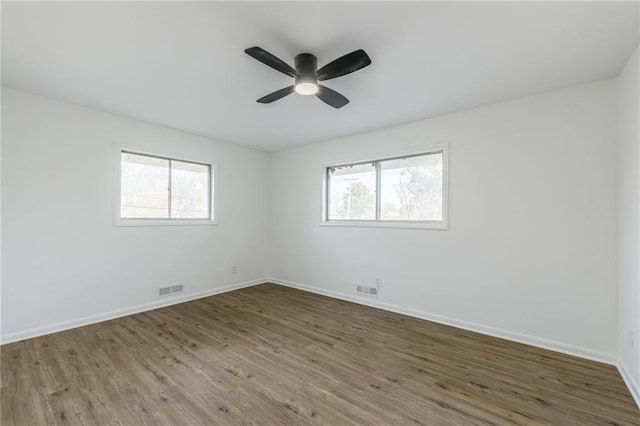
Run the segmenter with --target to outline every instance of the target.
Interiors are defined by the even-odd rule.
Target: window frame
[[[214,160],[200,156],[184,156],[161,149],[155,149],[129,144],[115,143],[115,166],[114,171],[115,178],[113,220],[113,226],[182,226],[205,225],[218,225],[217,197],[218,191],[218,166]],[[121,157],[122,153],[128,153],[163,159],[171,161],[176,161],[190,163],[207,166],[209,167],[209,218],[121,218]],[[171,168],[168,169],[170,174]]]
[[[360,158],[348,161],[322,163],[322,205],[321,219],[319,225],[324,226],[353,227],[422,229],[445,230],[449,229],[448,218],[449,208],[448,204],[449,196],[449,144],[445,143],[410,152],[397,152],[378,155],[373,158],[364,159]],[[375,204],[376,217],[380,219],[381,207],[380,195],[381,185],[381,162],[411,157],[433,154],[442,152],[443,172],[442,221],[382,220],[383,219],[368,220],[329,220],[329,168],[371,163],[375,163],[376,177],[376,195]]]

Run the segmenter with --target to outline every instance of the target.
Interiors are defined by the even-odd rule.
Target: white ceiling
[[[293,147],[617,75],[638,42],[638,2],[586,2],[510,2],[484,3],[441,2],[414,3],[367,2],[345,3],[312,2],[290,3],[121,2],[105,3],[2,3],[2,81],[3,85],[198,134],[267,151]],[[307,51],[316,55],[320,66],[354,49],[365,48],[374,63],[355,73],[325,83],[351,99],[351,103],[337,111],[317,99],[293,94],[268,106],[254,102],[257,98],[293,83],[291,79],[245,55],[244,48],[259,45],[292,65],[294,55]]]

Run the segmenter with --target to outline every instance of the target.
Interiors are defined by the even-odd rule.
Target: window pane
[[[328,199],[329,205],[328,220],[375,220],[376,173],[375,172],[375,163],[358,164],[358,165],[334,167],[328,169]]]
[[[441,221],[443,216],[443,153],[438,153],[385,161],[381,161],[381,220],[404,220]]]
[[[130,153],[121,152],[121,218],[168,218],[168,208],[169,196],[168,192],[169,178],[169,160]]]
[[[209,197],[210,167],[206,165],[177,161],[172,160],[171,165],[172,176],[171,177],[171,218],[194,219],[209,219]]]

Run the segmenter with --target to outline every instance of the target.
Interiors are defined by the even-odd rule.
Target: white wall
[[[639,53],[637,48],[635,52],[630,58],[619,78],[618,89],[619,186],[619,344],[620,359],[627,375],[627,380],[631,381],[640,404],[640,131],[639,127],[640,111],[639,107],[640,83]],[[633,344],[631,347],[629,332],[634,333]]]
[[[279,282],[300,285],[338,297],[355,298],[355,283],[375,284],[376,276],[384,280],[378,305],[602,360],[615,361],[618,352],[617,317],[617,79],[610,79],[583,85],[273,154],[270,163],[271,276]],[[450,142],[450,229],[445,231],[319,226],[322,181],[321,164],[411,152],[446,141]]]
[[[10,89],[2,89],[2,242],[3,246],[2,293],[2,339],[6,341],[120,313],[126,313],[137,307],[148,308],[159,302],[171,302],[155,297],[156,287],[182,281],[187,293],[207,292],[238,283],[263,279],[267,274],[267,154],[41,97]],[[113,227],[114,169],[114,144],[116,140],[179,154],[188,158],[216,158],[219,171],[219,226]],[[237,265],[237,274],[231,274],[231,265]]]

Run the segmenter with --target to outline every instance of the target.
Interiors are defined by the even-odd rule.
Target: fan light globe
[[[295,85],[295,90],[298,94],[303,95],[315,95],[318,91],[318,85],[314,83],[310,82],[300,82]]]

